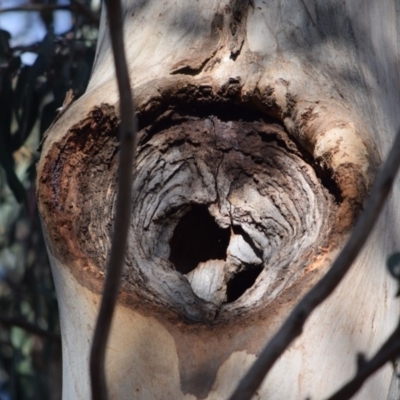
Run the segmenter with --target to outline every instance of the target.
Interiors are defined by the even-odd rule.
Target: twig
[[[400,353],[400,322],[396,329],[378,351],[374,357],[369,361],[364,363],[359,367],[357,372],[353,379],[351,380],[332,396],[327,400],[346,400],[351,398],[362,386],[367,379],[389,361],[394,360]]]
[[[254,394],[273,365],[293,341],[297,337],[301,335],[304,324],[314,309],[324,301],[335,289],[348,271],[367,239],[380,214],[382,208],[391,188],[400,163],[400,132],[399,130],[387,160],[377,177],[364,211],[358,221],[351,236],[343,249],[325,276],[308,292],[294,309],[278,331],[269,342],[251,368],[243,378],[229,400],[249,400]]]
[[[107,271],[102,299],[94,334],[90,357],[90,371],[92,395],[92,400],[104,400],[108,399],[105,371],[105,351],[117,298],[124,261],[131,211],[131,200],[132,178],[135,167],[136,135],[136,127],[135,112],[124,48],[123,33],[123,20],[120,0],[105,0],[107,9],[112,47],[120,100],[120,117],[121,121],[120,130],[120,157],[118,175],[118,188],[115,219],[110,258],[108,262]]]
[[[63,10],[71,11],[71,5],[51,4],[23,4],[21,5],[12,7],[8,7],[0,8],[0,13],[15,12],[33,11],[40,12]]]
[[[50,340],[55,342],[60,345],[61,343],[61,337],[59,334],[51,332],[36,325],[32,323],[17,318],[7,317],[0,315],[0,324],[9,328],[16,327],[20,328],[34,335],[42,337]]]
[[[86,39],[69,38],[65,37],[66,33],[70,33],[72,31],[68,31],[62,35],[54,37],[54,44],[59,45],[66,46],[71,44],[68,42],[73,42],[77,43],[82,42],[82,43],[87,42],[95,43],[97,39],[92,39],[84,38]],[[37,53],[39,51],[40,43],[41,42],[38,42],[27,45],[17,45],[15,46],[10,48],[11,52],[15,53],[28,52],[33,52]]]
[[[35,12],[41,12],[64,11],[62,10],[74,12],[82,15],[88,19],[93,25],[99,25],[100,20],[98,16],[83,4],[75,0],[72,0],[70,4],[25,4],[13,7],[8,7],[0,8],[0,13],[15,12],[28,12],[26,11]]]

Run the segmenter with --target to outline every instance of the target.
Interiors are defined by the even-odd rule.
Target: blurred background
[[[35,166],[40,154],[38,149],[44,133],[56,116],[68,90],[72,89],[75,99],[83,94],[88,83],[95,53],[100,11],[100,0],[38,1],[0,0],[0,400],[27,399],[61,399],[61,345],[57,301],[39,219],[35,196]]]

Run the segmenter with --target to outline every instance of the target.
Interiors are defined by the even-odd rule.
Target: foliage
[[[397,290],[396,296],[400,296],[400,253],[396,252],[391,255],[387,260],[387,267],[392,277],[398,281],[399,285],[398,292]]]
[[[59,331],[57,304],[35,199],[35,165],[39,156],[37,149],[44,133],[57,115],[57,109],[61,107],[67,91],[72,88],[75,99],[83,94],[87,86],[94,57],[97,33],[96,21],[87,16],[97,16],[90,7],[92,1],[84,1],[74,8],[73,28],[62,35],[55,35],[53,24],[53,11],[48,11],[45,4],[40,14],[48,32],[42,41],[25,47],[10,47],[10,33],[0,29],[0,399],[51,399],[60,398],[61,379],[61,349],[54,333]],[[37,53],[36,61],[31,65],[23,65],[20,55],[25,51]],[[29,327],[38,327],[37,332]],[[52,333],[48,338],[46,332]]]

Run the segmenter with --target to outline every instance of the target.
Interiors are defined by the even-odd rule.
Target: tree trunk
[[[391,0],[239,1],[124,0],[126,46],[139,124],[136,174],[132,199],[131,229],[121,292],[107,352],[107,372],[111,399],[226,399],[268,340],[303,294],[325,273],[345,241],[363,205],[380,162],[388,152],[398,125],[400,104],[398,64],[398,2]],[[112,236],[118,147],[118,100],[106,18],[103,12],[95,66],[87,93],[66,110],[49,131],[38,167],[38,197],[59,299],[63,339],[64,399],[89,399],[88,355]],[[384,268],[387,256],[399,247],[399,187],[396,187],[375,231],[351,271],[334,294],[311,316],[304,333],[277,362],[255,397],[262,399],[320,399],[340,387],[356,370],[356,353],[372,354],[397,324],[398,306],[394,297],[396,288]],[[393,371],[388,365],[367,382],[357,399],[387,399]]]

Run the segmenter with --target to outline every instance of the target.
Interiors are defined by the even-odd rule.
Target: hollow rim
[[[356,122],[345,120],[346,108],[330,104],[329,108],[321,101],[306,107],[303,101],[297,102],[295,93],[289,93],[284,82],[276,86],[258,84],[256,88],[250,92],[244,87],[239,78],[229,78],[224,85],[216,87],[207,80],[199,83],[177,81],[164,86],[154,85],[150,91],[143,88],[137,89],[138,115],[139,124],[144,132],[138,143],[145,141],[165,125],[171,124],[170,118],[177,109],[196,114],[200,108],[204,114],[217,107],[221,109],[236,107],[246,110],[256,109],[267,117],[280,121],[290,136],[310,153],[314,163],[332,179],[339,189],[342,199],[335,218],[338,223],[331,229],[334,233],[329,251],[316,256],[303,272],[321,270],[328,266],[331,259],[330,253],[340,247],[351,228],[369,190],[377,162],[364,133],[359,132],[363,129]],[[45,150],[39,165],[38,194],[40,211],[46,227],[49,247],[56,259],[60,257],[58,250],[61,241],[53,235],[51,226],[53,217],[46,202],[51,196],[48,189],[53,187],[49,173],[52,165],[63,157],[60,145],[54,137],[45,144]],[[93,291],[100,292],[103,273],[86,259],[82,264],[83,254],[72,239],[65,241],[71,258],[66,262],[80,282],[88,282],[87,272],[91,271],[92,279],[87,284]],[[83,126],[110,132],[115,136],[119,120],[112,107],[105,105],[95,109],[87,116],[67,130],[65,138],[72,132],[80,131]],[[203,308],[203,315],[191,314],[185,310],[170,309],[172,314],[181,314],[189,320],[215,320],[216,308],[201,301],[194,308]],[[121,299],[126,303],[136,307],[142,296],[123,290]],[[154,297],[146,300],[148,306],[154,299],[154,304],[148,307],[168,308],[168,304]],[[102,107],[108,109],[104,112],[107,117],[103,122],[93,114]],[[141,276],[141,283],[144,287],[149,283],[145,276]],[[282,88],[286,89],[286,94],[282,96]],[[100,125],[106,120],[106,127]],[[154,87],[158,89],[154,96]]]

